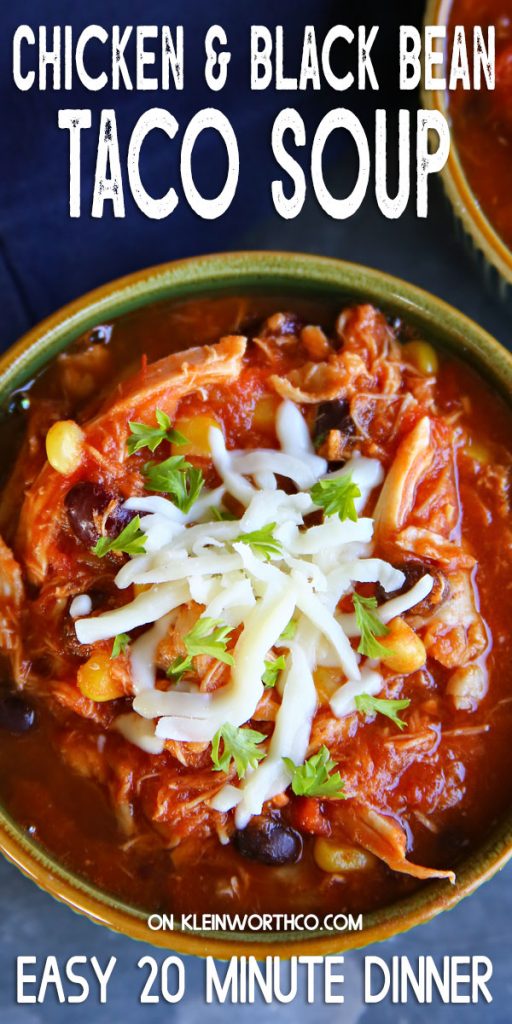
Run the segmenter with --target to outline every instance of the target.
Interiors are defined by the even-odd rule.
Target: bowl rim
[[[422,103],[427,109],[436,110],[445,117],[450,127],[451,141],[448,159],[440,173],[444,188],[455,213],[476,246],[507,284],[512,284],[512,250],[506,244],[498,233],[480,205],[468,181],[453,134],[447,91],[439,89],[428,91],[421,87]],[[450,12],[454,0],[428,0],[422,26],[433,25],[439,26],[448,24]],[[435,48],[439,53],[444,49],[442,40],[435,40]]]
[[[150,267],[110,282],[76,299],[32,328],[0,357],[0,396],[9,394],[24,379],[86,329],[101,321],[106,313],[111,318],[162,299],[176,299],[250,290],[268,294],[276,288],[295,290],[307,288],[319,298],[323,291],[341,302],[349,296],[372,301],[423,325],[424,331],[484,373],[512,404],[512,355],[490,335],[462,313],[426,291],[381,271],[318,255],[272,251],[243,251],[194,257]],[[187,954],[210,955],[223,959],[242,953],[259,957],[273,953],[285,958],[295,955],[339,953],[391,937],[428,920],[457,903],[503,867],[512,854],[512,818],[503,820],[462,865],[455,886],[447,882],[430,882],[410,896],[364,916],[364,931],[300,933],[278,932],[260,934],[148,930],[148,914],[126,904],[69,871],[41,847],[0,806],[0,852],[43,890],[93,921],[134,939]]]

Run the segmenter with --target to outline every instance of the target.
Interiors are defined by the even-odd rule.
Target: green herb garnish
[[[183,676],[192,669],[192,659],[191,655],[177,656],[166,671],[167,678],[174,679],[175,682],[180,681]]]
[[[238,517],[228,510],[222,507],[211,506],[210,511],[213,519],[219,521],[234,521]]]
[[[366,694],[362,694],[355,697],[355,702],[357,710],[366,715],[370,715],[374,713],[379,713],[388,717],[401,731],[407,724],[398,716],[398,712],[408,707],[411,703],[410,699],[397,700],[384,698],[379,698]]]
[[[131,555],[136,555],[145,553],[145,548],[146,536],[140,528],[140,518],[137,514],[115,539],[111,539],[104,537],[100,537],[91,551],[100,558],[111,552],[119,552]]]
[[[328,431],[323,431],[316,436],[313,441],[313,445],[316,452],[323,445],[326,440],[328,435]]]
[[[234,760],[236,771],[239,778],[243,778],[249,767],[254,768],[266,756],[266,752],[257,746],[266,739],[265,735],[254,730],[243,728],[237,728],[226,722],[216,733],[212,741],[212,747],[211,758],[216,771],[228,771],[232,760]],[[220,755],[220,746],[221,740],[223,745],[222,753]]]
[[[275,686],[279,673],[286,668],[286,660],[284,655],[281,655],[274,659],[265,660],[265,670],[262,677],[262,681],[265,687],[270,688]]]
[[[145,464],[143,468],[146,490],[168,493],[173,501],[180,510],[187,513],[198,498],[204,483],[204,478],[201,470],[193,466],[182,456],[172,456],[160,463],[150,462]]]
[[[358,517],[355,505],[355,499],[361,496],[361,491],[357,484],[353,483],[351,472],[338,477],[329,477],[320,480],[311,488],[310,493],[312,499],[317,506],[322,508],[326,516],[338,515],[341,521],[348,520],[356,522]]]
[[[353,599],[356,620],[361,636],[360,642],[357,651],[373,659],[377,659],[389,656],[391,651],[378,642],[377,637],[388,635],[389,629],[378,617],[374,612],[377,607],[377,601],[375,597],[364,597],[354,592]]]
[[[230,626],[224,624],[219,620],[208,617],[203,617],[198,619],[191,631],[185,636],[184,641],[187,650],[190,656],[209,655],[229,665],[234,665],[233,656],[226,651],[227,641],[232,630]]]
[[[302,796],[324,797],[334,799],[345,799],[343,780],[338,772],[331,773],[337,766],[330,756],[330,752],[324,744],[317,753],[313,755],[302,765],[298,766],[289,758],[282,758],[292,775],[291,784],[294,794]]]
[[[287,625],[281,634],[276,642],[276,646],[284,645],[287,641],[291,641],[295,636],[297,630],[298,622],[292,618]]]
[[[189,671],[193,668],[192,660],[194,656],[203,655],[208,655],[231,666],[235,663],[233,657],[226,649],[231,628],[217,620],[210,617],[203,617],[198,619],[194,626],[184,638],[184,644],[187,651],[186,655],[176,657],[166,672],[167,676],[177,682]]]
[[[116,635],[114,639],[113,644],[111,655],[111,659],[118,657],[121,653],[125,653],[130,643],[130,636],[125,633],[121,633]]]
[[[157,427],[152,427],[140,422],[129,422],[130,431],[132,436],[128,438],[126,443],[130,456],[146,446],[153,453],[163,440],[180,445],[187,444],[187,439],[180,432],[173,429],[168,415],[157,408],[156,413]]]
[[[282,547],[280,542],[274,538],[273,531],[276,527],[276,523],[270,523],[258,530],[240,535],[237,539],[238,541],[248,545],[256,552],[262,554],[265,560],[269,561],[272,555],[280,556],[282,552]]]

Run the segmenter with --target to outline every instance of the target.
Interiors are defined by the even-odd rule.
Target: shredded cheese
[[[137,496],[126,501],[126,507],[141,514],[141,528],[146,536],[145,553],[129,559],[115,577],[120,592],[135,584],[148,588],[121,607],[75,621],[76,635],[81,643],[91,644],[140,627],[150,627],[129,646],[134,695],[132,712],[115,720],[118,732],[150,754],[161,753],[167,740],[209,743],[222,725],[242,726],[253,717],[264,690],[262,681],[267,657],[292,617],[299,623],[295,637],[285,643],[289,653],[276,691],[282,698],[265,758],[237,784],[225,784],[209,802],[220,812],[235,808],[236,825],[242,829],[265,802],[285,790],[291,781],[283,757],[301,764],[306,756],[317,701],[313,672],[317,664],[338,667],[347,678],[331,699],[331,711],[339,718],[354,711],[357,694],[377,694],[382,688],[382,676],[356,653],[349,640],[359,635],[355,614],[338,613],[339,600],[359,582],[378,582],[390,593],[404,586],[405,574],[372,554],[373,519],[361,515],[371,490],[383,481],[383,471],[379,461],[356,455],[329,479],[350,474],[362,493],[356,500],[357,522],[328,515],[320,525],[309,525],[305,518],[317,510],[309,489],[327,473],[327,463],[314,452],[306,421],[297,406],[286,399],[277,410],[276,431],[282,449],[228,451],[221,428],[212,425],[208,433],[212,459],[222,484],[213,491],[204,490],[187,515],[162,496]],[[158,646],[172,627],[179,607],[193,601],[204,607],[203,616],[241,630],[232,652],[234,661],[228,682],[214,692],[203,692],[187,681],[156,688]],[[429,593],[434,582],[427,574],[408,592],[387,600],[376,612],[384,623],[415,605]],[[219,508],[226,494],[234,496],[245,508],[239,520],[212,522],[211,507]],[[247,536],[272,526],[273,545],[267,553]],[[277,486],[277,477],[289,479],[299,491],[290,495]]]
[[[136,713],[131,712],[117,717],[114,724],[115,729],[129,741],[147,753],[155,755],[163,752],[164,748],[164,742],[156,737],[154,731],[150,723],[139,717]]]
[[[92,610],[92,600],[88,594],[82,594],[80,595],[76,595],[71,602],[69,609],[69,613],[72,618],[77,618],[89,615]]]
[[[311,664],[314,659],[314,632],[307,623],[302,628],[293,648],[284,684],[282,701],[270,743],[267,757],[252,773],[242,787],[242,797],[237,807],[235,821],[238,828],[244,828],[252,816],[261,812],[263,803],[285,790],[291,781],[283,759],[289,756],[295,763],[302,764],[306,756],[313,717],[316,709],[317,699],[316,690],[311,670]]]
[[[365,694],[374,696],[382,690],[383,683],[382,676],[371,668],[365,667],[361,672],[359,680],[350,680],[339,687],[333,695],[330,701],[330,706],[334,714],[339,718],[343,717],[356,711],[355,697]]]
[[[157,621],[155,625],[136,640],[130,647],[130,654],[131,672],[135,695],[143,690],[154,688],[156,680],[156,666],[155,662],[158,645],[164,638],[174,617],[172,611]]]
[[[252,717],[263,691],[262,676],[264,672],[266,656],[291,618],[295,605],[292,585],[288,585],[275,594],[270,593],[253,607],[247,617],[244,629],[237,643],[234,653],[235,662],[230,683],[213,693],[191,693],[171,691],[163,692],[156,690],[148,691],[136,697],[133,704],[134,710],[148,718],[161,715],[156,728],[156,735],[166,739],[182,740],[187,738],[187,720],[191,718],[189,739],[193,732],[193,742],[211,740],[221,725],[228,722],[238,727]]]
[[[434,583],[433,579],[429,574],[425,574],[408,592],[391,599],[379,607],[378,616],[383,623],[388,623],[394,618],[409,610],[425,598],[431,591]],[[356,637],[361,635],[357,623],[355,614],[337,615],[338,622],[348,637]]]
[[[80,643],[87,644],[114,637],[120,633],[126,632],[155,621],[189,600],[189,591],[185,580],[178,583],[156,586],[140,594],[130,603],[95,617],[77,620],[75,626],[76,636]]]

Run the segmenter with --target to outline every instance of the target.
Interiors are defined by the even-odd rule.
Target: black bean
[[[92,610],[95,611],[105,606],[111,596],[116,590],[115,585],[109,586],[105,578],[104,582],[104,586],[96,586],[88,589],[87,591],[92,603]]]
[[[65,503],[70,524],[75,534],[82,543],[89,548],[93,547],[97,541],[99,536],[97,521],[105,511],[109,504],[115,500],[115,496],[108,492],[101,485],[89,482],[84,482],[74,485],[66,496]],[[117,537],[136,514],[124,508],[120,502],[114,506],[105,523],[105,533],[112,538]]]
[[[376,594],[378,602],[389,599],[410,590],[424,575],[429,574],[434,578],[433,588],[427,597],[413,608],[413,613],[421,615],[430,614],[448,598],[450,589],[448,581],[442,572],[416,560],[398,564],[394,566],[405,574],[405,581],[401,589],[387,593],[381,585],[377,583]]]
[[[14,734],[21,734],[29,730],[34,725],[36,716],[34,710],[26,700],[14,694],[2,694],[0,697],[0,727]]]
[[[89,344],[107,344],[110,340],[112,331],[112,327],[108,325],[102,326],[104,325],[95,327],[91,330],[88,336],[88,340]]]
[[[131,521],[137,513],[133,511],[124,508],[121,500],[113,509],[106,520],[105,529],[106,533],[112,538],[117,537],[122,531]]]
[[[61,629],[61,635],[60,637],[63,650],[71,656],[84,660],[90,657],[93,650],[91,646],[87,645],[82,645],[76,637],[75,622],[69,615],[63,619]]]
[[[68,351],[68,353],[62,357],[65,360],[71,356],[90,352],[94,347],[101,346],[107,346],[111,339],[113,329],[111,325],[98,325],[75,340]]]
[[[399,317],[388,317],[388,322],[399,342],[405,343],[418,338],[418,331],[410,324]]]
[[[29,394],[25,390],[20,390],[13,394],[9,402],[8,411],[11,415],[25,413],[30,409],[31,401]]]
[[[314,437],[317,439],[323,437],[331,430],[337,429],[347,438],[352,437],[356,430],[354,422],[351,417],[349,411],[349,403],[344,399],[336,399],[334,400],[320,403],[317,410],[314,429]]]
[[[112,496],[100,485],[88,482],[83,482],[75,485],[66,495],[65,503],[70,524],[75,534],[84,545],[90,548],[94,546],[99,537],[99,531],[95,521],[95,517],[101,516],[112,500]]]
[[[273,314],[266,320],[258,332],[258,336],[263,337],[272,337],[276,338],[292,336],[298,336],[302,327],[302,323],[294,313],[286,312]]]
[[[303,845],[301,836],[299,832],[272,819],[269,819],[255,823],[250,823],[246,828],[235,833],[234,843],[239,853],[247,858],[256,860],[264,864],[277,866],[296,862],[301,858]]]
[[[292,313],[284,313],[279,332],[282,335],[299,335],[301,328],[301,323],[296,315]]]

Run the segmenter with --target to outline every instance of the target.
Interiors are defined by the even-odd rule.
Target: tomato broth
[[[510,504],[512,413],[475,370],[368,306],[339,306],[284,296],[235,296],[221,299],[158,304],[87,333],[50,364],[30,385],[13,395],[3,420],[3,490],[0,517],[5,572],[24,587],[15,628],[0,619],[4,637],[0,705],[0,794],[3,805],[32,838],[72,871],[146,912],[266,911],[363,912],[390,904],[436,876],[454,872],[509,808],[508,778],[512,767],[511,589],[512,539]],[[110,468],[120,457],[111,436],[93,425],[116,410],[149,380],[153,363],[195,345],[209,345],[224,336],[249,338],[238,372],[227,381],[198,382],[168,406],[171,425],[189,438],[185,457],[203,474],[203,489],[219,487],[219,475],[194,432],[206,417],[221,425],[227,450],[277,450],[276,409],[284,394],[292,395],[330,477],[361,454],[382,464],[385,480],[372,489],[363,513],[376,521],[374,555],[404,573],[405,590],[426,576],[434,581],[430,595],[380,629],[381,646],[400,629],[426,655],[409,671],[398,665],[391,642],[381,665],[384,711],[352,709],[333,717],[334,694],[347,675],[318,664],[313,673],[317,696],[306,757],[328,749],[330,777],[341,781],[334,798],[306,786],[300,770],[246,822],[236,820],[237,809],[211,810],[210,787],[245,785],[231,761],[220,772],[210,743],[166,739],[160,753],[147,753],[114,728],[117,717],[133,713],[129,652],[113,656],[111,639],[79,643],[70,609],[73,598],[88,591],[93,619],[134,599],[133,587],[118,592],[113,579],[127,558],[114,550],[100,558],[83,539],[109,530],[122,505],[97,506],[84,534],[83,485],[121,495],[144,494],[139,481],[149,462],[180,451],[164,438],[164,452],[134,451],[116,483]],[[230,664],[202,655],[178,675],[175,662],[189,650],[171,634],[171,653],[160,650],[155,696],[173,688],[217,696],[228,683]],[[401,457],[422,429],[431,431],[409,511],[398,532],[386,533],[390,490]],[[45,462],[45,440],[56,423],[75,422],[110,465],[83,454],[78,470],[62,475]],[[267,686],[247,723],[267,750],[281,705],[277,686]],[[47,489],[53,532],[44,569],[36,561],[42,542],[32,503]],[[110,699],[94,694],[85,678],[94,658],[120,687]],[[393,597],[380,582],[357,582],[358,596],[379,606]],[[225,495],[221,513],[229,523],[241,515],[238,499]],[[337,603],[341,623],[357,606],[349,591]],[[222,651],[236,653],[243,625],[234,627]],[[300,529],[322,525],[317,509]],[[69,496],[74,491],[83,501],[77,513]],[[275,643],[271,659],[290,655]],[[127,410],[115,420],[128,433]],[[296,487],[277,477],[285,495]],[[403,703],[398,724],[394,701]]]
[[[450,94],[449,111],[452,120],[454,141],[464,170],[475,196],[489,220],[507,246],[512,248],[512,198],[510,192],[510,183],[512,175],[512,17],[509,3],[505,0],[454,0],[451,6],[449,25],[451,39],[456,25],[463,25],[468,29],[478,25],[485,26],[494,25],[496,30],[496,82],[494,90],[466,91],[461,87]]]

